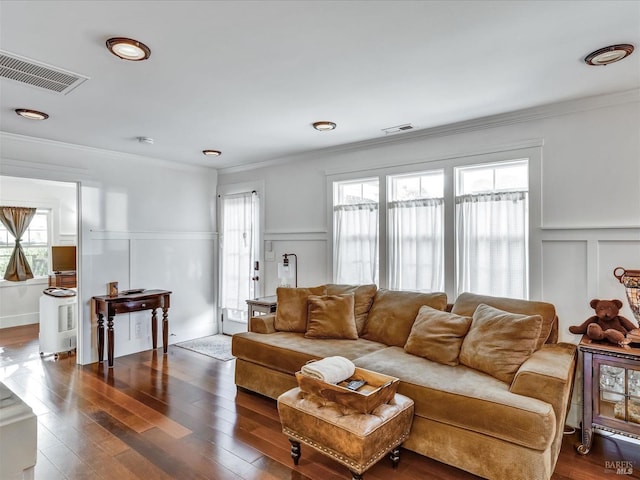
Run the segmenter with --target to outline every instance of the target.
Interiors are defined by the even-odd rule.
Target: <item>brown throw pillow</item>
[[[307,300],[308,308],[307,329],[304,337],[311,338],[358,339],[354,311],[354,294],[330,295],[319,296],[310,295]]]
[[[509,313],[484,304],[479,304],[474,313],[470,329],[462,344],[459,360],[462,364],[490,375],[510,385],[517,371],[536,349],[543,321],[540,315],[526,315]]]
[[[427,305],[440,310],[445,310],[447,299],[445,293],[425,293],[405,291],[394,291],[380,288],[377,292],[366,322],[363,338],[393,346],[404,347],[415,319],[421,306]]]
[[[554,305],[546,302],[492,296],[475,294],[468,292],[464,292],[458,296],[452,308],[451,312],[459,315],[468,316],[472,316],[478,305],[483,304],[508,312],[526,315],[541,315],[543,321],[540,335],[537,344],[537,349],[541,347],[547,340],[550,336],[556,322],[556,314]]]
[[[331,295],[353,293],[355,297],[355,303],[354,308],[355,318],[358,335],[363,333],[365,323],[369,312],[376,294],[377,288],[376,284],[356,285],[328,284],[327,287],[327,295]]]
[[[441,364],[456,366],[459,362],[458,358],[464,338],[468,331],[472,321],[471,317],[462,316],[434,309],[428,306],[421,306],[404,349],[409,353],[423,357]]]
[[[276,317],[274,322],[276,330],[303,333],[306,331],[307,321],[307,297],[310,295],[324,295],[326,290],[323,286],[308,288],[290,288],[280,287],[276,289],[277,302]]]

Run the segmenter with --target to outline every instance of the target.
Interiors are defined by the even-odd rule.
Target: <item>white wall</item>
[[[170,343],[215,333],[215,256],[216,246],[215,221],[216,171],[212,169],[184,166],[151,158],[122,154],[2,133],[0,175],[78,182],[80,186],[80,217],[79,302],[82,316],[81,335],[82,348],[78,352],[79,363],[89,363],[97,361],[95,322],[90,313],[91,296],[106,294],[107,282],[118,281],[121,290],[130,288],[165,289],[173,291],[169,313]],[[117,316],[115,323],[115,357],[151,348],[149,311]],[[144,331],[141,338],[135,338],[135,325],[140,322]]]
[[[77,240],[77,210],[76,187],[74,183],[67,183],[28,179],[14,177],[0,176],[0,205],[46,208],[51,210],[52,232],[52,244],[60,244],[75,245]],[[48,286],[48,279],[44,277],[34,279],[24,282],[10,282],[0,279],[0,328],[39,323],[39,300],[43,289]]]
[[[326,176],[330,174],[360,171],[364,174],[376,168],[414,164],[418,170],[433,161],[506,150],[534,144],[541,145],[541,204],[531,206],[540,209],[541,223],[530,235],[536,243],[530,247],[536,254],[534,269],[539,273],[531,290],[532,298],[545,300],[555,304],[558,312],[560,340],[577,343],[580,337],[569,333],[568,326],[579,324],[593,314],[588,302],[593,298],[621,298],[625,304],[621,314],[632,320],[633,316],[626,302],[624,289],[611,274],[616,265],[631,269],[640,269],[640,92],[634,91],[610,96],[580,100],[413,134],[408,134],[290,159],[276,159],[252,170],[226,169],[219,172],[219,185],[261,179],[265,181],[266,240],[272,240],[277,262],[286,249],[299,255],[301,286],[331,281],[329,250]],[[276,285],[275,262],[267,262],[266,294],[274,294]],[[570,424],[577,425],[582,386],[578,380]]]

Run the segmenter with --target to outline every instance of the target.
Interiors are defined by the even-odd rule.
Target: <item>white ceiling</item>
[[[90,77],[88,81],[64,96],[6,79],[0,79],[0,131],[180,162],[222,168],[281,158],[313,150],[384,137],[383,128],[408,123],[423,129],[570,99],[640,88],[640,1],[105,1],[0,1],[0,50]],[[111,55],[104,46],[106,39],[117,35],[134,38],[147,44],[153,52],[147,62],[128,62]],[[607,67],[587,67],[582,60],[590,51],[616,43],[633,43],[637,51],[628,59]],[[14,108],[31,108],[51,114],[47,121],[29,121],[15,115]],[[333,132],[316,132],[310,124],[317,120],[332,120],[339,125]],[[200,152],[207,148],[223,150],[221,158],[206,157]],[[153,146],[135,141],[140,135],[155,138]]]

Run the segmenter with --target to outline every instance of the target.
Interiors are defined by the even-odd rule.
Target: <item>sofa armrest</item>
[[[553,405],[557,416],[564,416],[564,411],[568,406],[576,368],[577,346],[569,343],[558,343],[556,344],[546,344],[521,365],[515,376],[510,388],[511,392],[544,401]]]
[[[268,314],[266,315],[257,316],[249,318],[249,331],[252,332],[265,334],[276,333],[275,324],[275,314]]]
[[[557,343],[555,344],[546,344],[521,365],[510,387],[511,392],[546,402],[552,405],[556,418],[556,437],[552,446],[553,458],[557,458],[562,438],[562,434],[567,415],[570,408],[577,362],[577,346],[569,343]]]

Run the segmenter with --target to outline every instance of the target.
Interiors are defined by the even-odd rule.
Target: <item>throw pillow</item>
[[[369,312],[376,294],[377,288],[376,284],[354,285],[328,284],[327,287],[327,295],[331,295],[353,293],[355,297],[354,311],[356,324],[358,335],[363,333],[365,323]]]
[[[305,337],[312,338],[357,339],[358,335],[355,322],[354,307],[355,298],[353,292],[352,294],[332,295],[328,295],[320,296],[310,295],[307,300],[308,307],[307,326]]]
[[[474,312],[470,329],[462,344],[459,359],[460,363],[488,374],[498,379],[510,384],[522,363],[529,358],[536,349],[543,321],[540,315],[526,315],[509,313],[481,303]]]
[[[276,315],[274,323],[276,330],[303,333],[306,331],[307,321],[307,297],[310,295],[324,295],[325,291],[325,286],[308,288],[292,288],[280,287],[276,289],[277,302]]]
[[[405,291],[394,291],[380,288],[377,292],[366,322],[363,338],[393,346],[404,347],[416,317],[421,306],[427,305],[440,310],[445,310],[447,299],[445,293],[425,293]]]
[[[508,312],[526,315],[541,315],[543,322],[540,335],[537,344],[537,350],[548,340],[554,328],[557,328],[556,314],[554,305],[546,302],[489,296],[465,292],[458,296],[452,308],[451,312],[459,315],[468,316],[472,316],[478,305],[483,304]]]
[[[472,317],[461,316],[447,312],[438,310],[428,306],[421,306],[411,330],[408,340],[404,347],[406,352],[417,355],[442,364],[454,366],[459,364],[458,358],[464,338],[468,331],[472,321]]]

